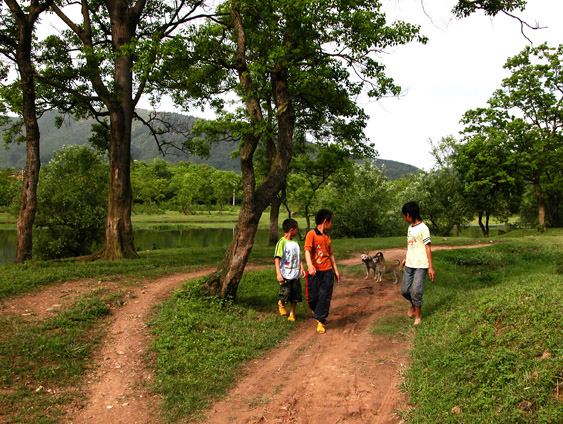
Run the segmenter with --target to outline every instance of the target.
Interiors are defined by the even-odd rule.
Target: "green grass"
[[[109,313],[111,305],[119,304],[122,292],[108,293],[98,291],[80,298],[68,309],[51,318],[41,321],[13,315],[0,319],[0,398],[0,409],[3,419],[9,417],[8,423],[56,423],[61,422],[65,406],[77,400],[81,395],[75,388],[80,386],[89,359],[92,351],[104,333],[104,319]]]
[[[193,270],[203,267],[215,267],[220,264],[227,248],[182,248],[139,252],[140,258],[135,260],[100,261],[86,262],[73,260],[53,261],[30,261],[23,264],[5,264],[0,267],[0,300],[13,295],[17,295],[32,291],[39,287],[64,281],[92,278],[98,280],[118,279],[128,281],[137,281],[154,278],[176,272]],[[267,247],[258,247],[253,250],[250,260],[256,263],[272,263],[273,248]]]
[[[235,377],[239,375],[243,364],[263,351],[271,348],[287,337],[295,325],[277,314],[277,292],[278,286],[271,269],[267,270],[245,273],[238,290],[236,303],[200,297],[197,282],[187,284],[183,289],[175,293],[159,310],[152,328],[155,338],[153,349],[157,385],[155,389],[163,398],[163,419],[169,422],[188,422],[199,417],[199,412],[232,387]],[[305,308],[301,303],[297,310],[297,320],[304,320]],[[248,403],[255,403],[257,399],[248,399]]]
[[[506,243],[485,248],[435,252],[434,265],[437,273],[436,282],[426,284],[423,311],[423,324],[417,328],[412,362],[405,383],[413,408],[404,414],[408,423],[563,423],[563,406],[556,396],[557,390],[561,391],[563,380],[563,299],[561,292],[563,285],[563,275],[559,267],[563,243],[563,231],[555,230],[542,235],[530,233],[522,234],[523,238],[505,237]]]
[[[563,267],[561,256],[563,230],[550,230],[545,235],[527,229],[494,238],[493,246],[482,249],[435,252],[437,282],[426,285],[423,325],[416,329],[412,367],[405,384],[416,409],[403,414],[411,423],[553,423],[561,421],[561,405],[554,400],[555,386],[563,380],[561,279]],[[157,374],[155,390],[163,396],[165,420],[192,422],[210,402],[226,393],[244,363],[287,337],[294,326],[276,314],[277,288],[273,275],[271,247],[254,247],[250,262],[270,265],[265,271],[245,272],[235,303],[199,297],[196,283],[190,283],[173,295],[156,311],[151,327],[156,337],[149,358]],[[106,316],[122,294],[97,292],[79,299],[69,310],[42,322],[21,316],[0,319],[0,413],[11,422],[59,422],[64,407],[79,398],[77,390],[98,341],[103,334]],[[38,262],[0,267],[0,299],[34,290],[45,285],[77,279],[118,279],[125,286],[170,273],[217,266],[223,258],[225,248],[172,249],[141,252],[138,260],[83,262],[70,261]],[[385,239],[333,239],[337,259],[342,259],[355,252],[405,246],[405,236]],[[414,330],[401,307],[375,324],[373,332],[387,336],[400,337],[411,335]],[[434,237],[434,244],[462,245],[478,243],[484,240]],[[266,393],[263,398],[249,398],[249,404],[267,402]],[[345,274],[364,273],[360,267],[350,267]],[[298,309],[298,320],[304,319],[305,308],[302,303]],[[540,359],[548,351],[550,358]],[[450,411],[459,407],[459,415]]]

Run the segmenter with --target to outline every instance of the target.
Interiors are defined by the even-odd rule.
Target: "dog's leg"
[[[393,273],[395,278],[394,284],[397,284],[399,280],[398,275],[398,274],[397,270],[393,269]]]

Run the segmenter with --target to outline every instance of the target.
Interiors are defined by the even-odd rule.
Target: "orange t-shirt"
[[[330,256],[334,255],[331,245],[331,239],[329,235],[325,233],[321,233],[316,227],[307,233],[305,240],[304,250],[311,252],[311,260],[317,271],[323,271],[332,269],[332,265],[330,261]]]

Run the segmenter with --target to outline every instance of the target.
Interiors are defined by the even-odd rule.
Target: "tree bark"
[[[483,235],[483,237],[487,238],[489,237],[488,224],[488,212],[487,215],[486,221],[487,219],[487,223],[485,226],[483,223],[483,211],[480,211],[478,214],[478,223]]]
[[[9,41],[15,46],[16,54],[15,58],[19,73],[22,86],[22,112],[25,128],[26,150],[26,166],[24,171],[17,225],[17,232],[16,263],[22,263],[32,257],[33,243],[33,226],[37,210],[37,190],[40,168],[40,134],[37,117],[35,80],[33,63],[31,57],[34,27],[39,15],[50,6],[53,0],[48,0],[43,3],[32,3],[27,10],[27,15],[17,2],[12,0],[6,1],[17,24],[18,30],[17,40]]]
[[[256,185],[253,158],[260,139],[259,125],[264,121],[259,99],[254,96],[253,82],[246,64],[246,36],[239,11],[233,7],[231,14],[236,35],[237,49],[236,54],[237,72],[242,89],[246,93],[245,102],[253,132],[247,135],[242,146],[240,158],[243,187],[243,197],[241,209],[233,240],[220,267],[203,285],[211,295],[234,298],[255,239],[256,232],[262,213],[280,190],[285,182],[289,169],[293,143],[293,133],[295,122],[294,110],[289,95],[287,73],[281,68],[271,73],[271,81],[274,100],[277,110],[278,129],[276,150],[268,174],[257,188]]]
[[[23,104],[23,112],[26,135],[26,162],[21,193],[19,212],[17,222],[17,246],[15,263],[20,263],[24,262],[32,257],[33,241],[33,226],[37,210],[37,188],[39,179],[40,165],[40,133],[36,115],[34,79],[32,75],[31,63],[29,63],[24,66],[20,66],[20,70],[22,82]]]
[[[536,190],[536,196],[538,204],[538,231],[546,232],[545,216],[546,218],[546,209],[545,200],[540,190],[538,190],[540,189]]]
[[[105,232],[105,244],[101,251],[94,254],[90,258],[112,260],[123,258],[138,258],[134,245],[133,228],[131,220],[132,192],[130,174],[131,150],[131,134],[133,115],[135,103],[133,99],[133,78],[132,74],[133,60],[130,54],[121,53],[122,48],[130,43],[134,37],[138,20],[140,16],[144,2],[138,2],[131,8],[129,3],[121,0],[108,0],[106,3],[110,17],[113,49],[116,53],[114,76],[114,92],[112,96],[107,97],[104,87],[98,85],[98,94],[103,97],[110,114],[110,177],[108,203],[108,209]]]
[[[269,226],[269,246],[275,246],[279,238],[279,220],[280,208],[283,202],[284,194],[282,189],[278,194],[273,197],[271,204]]]

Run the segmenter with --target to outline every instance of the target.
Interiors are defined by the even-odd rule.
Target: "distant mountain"
[[[385,173],[386,177],[390,180],[395,180],[400,178],[409,174],[415,174],[420,170],[417,167],[404,163],[391,160],[379,159],[379,157],[376,161],[376,166],[381,169],[383,165],[385,168]]]
[[[236,142],[221,142],[212,146],[210,158],[207,159],[185,153],[176,148],[168,147],[164,155],[160,152],[154,139],[145,125],[138,121],[134,121],[132,129],[132,140],[131,151],[133,160],[148,161],[160,157],[170,162],[176,163],[182,161],[187,161],[195,163],[206,163],[218,169],[240,172],[240,164],[237,158],[231,160],[231,153],[238,148]],[[86,145],[91,134],[91,126],[94,120],[67,120],[60,129],[56,128],[55,123],[56,112],[48,112],[41,117],[39,124],[41,137],[40,152],[41,163],[48,163],[54,151],[66,145]],[[10,145],[8,150],[0,148],[0,168],[11,167],[16,168],[24,168],[26,158],[25,145]],[[167,116],[177,121],[183,126],[190,127],[197,118],[179,114],[167,113]],[[149,112],[138,110],[139,114],[145,118]]]
[[[184,153],[176,148],[168,148],[163,156],[145,125],[138,121],[134,121],[132,131],[132,160],[149,161],[159,157],[173,163],[187,161],[200,164],[205,163],[218,169],[233,171],[240,173],[240,164],[238,158],[231,158],[232,153],[237,150],[238,146],[236,142],[223,141],[213,145],[208,159]],[[41,137],[40,153],[41,163],[48,163],[54,151],[66,145],[86,145],[91,134],[91,126],[94,120],[67,120],[59,130],[54,123],[57,112],[47,112],[39,121]],[[24,168],[26,155],[25,150],[25,144],[11,145],[6,149],[0,148],[0,168]],[[387,177],[392,180],[407,174],[417,172],[417,168],[400,162],[378,159],[376,163],[379,166],[385,166]],[[166,114],[170,117],[186,127],[190,127],[197,118],[190,116],[178,114]],[[138,110],[137,112],[144,116],[149,115],[147,111]]]

